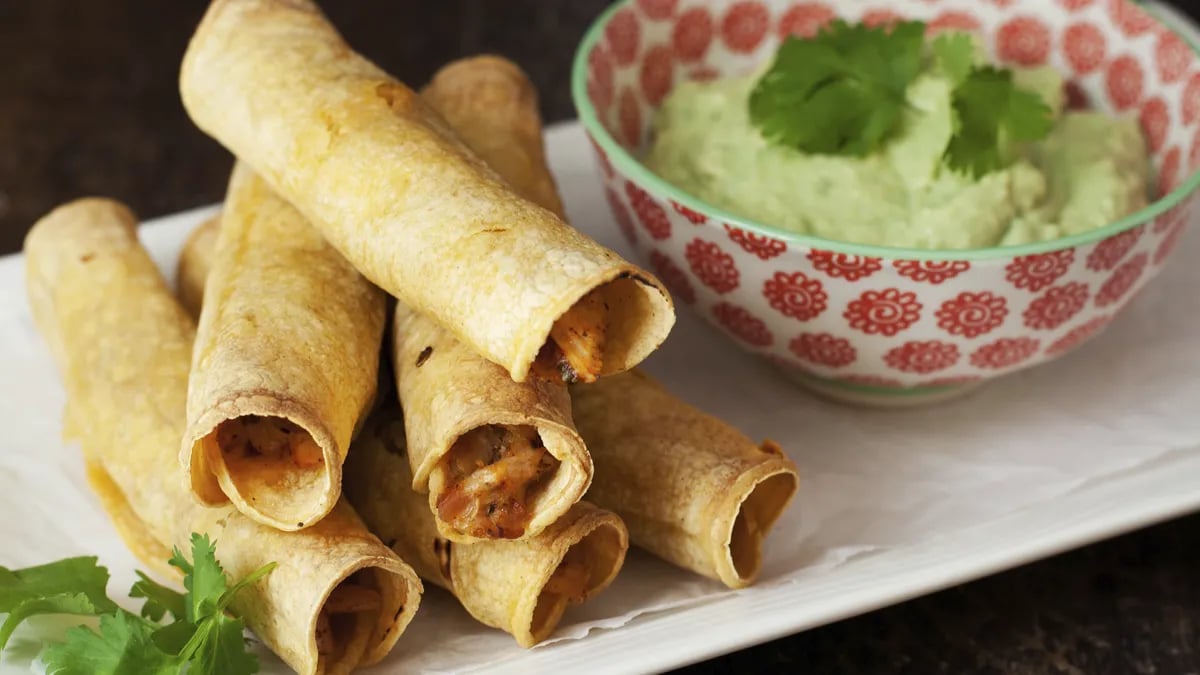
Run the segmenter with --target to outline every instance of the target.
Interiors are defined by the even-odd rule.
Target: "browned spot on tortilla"
[[[440,571],[448,583],[452,584],[451,571],[451,553],[452,543],[447,540],[436,537],[433,544],[435,553],[438,559]]]
[[[413,91],[401,84],[394,82],[382,82],[375,87],[375,94],[386,102],[390,108],[399,112],[408,110],[414,107],[416,96]]]
[[[762,443],[760,449],[765,453],[777,456],[783,456],[783,451],[780,445],[776,441],[769,439],[765,439]]]
[[[420,367],[426,362],[433,352],[432,346],[426,346],[420,353],[417,358],[415,364],[416,367]]]

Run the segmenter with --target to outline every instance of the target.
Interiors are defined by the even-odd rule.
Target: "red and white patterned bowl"
[[[1185,40],[1128,0],[624,0],[600,17],[581,44],[573,70],[573,98],[595,147],[614,219],[632,246],[683,303],[723,329],[741,347],[766,357],[825,394],[852,400],[901,404],[944,398],[985,380],[1059,357],[1100,332],[1163,266],[1190,220],[1200,161],[1200,59]],[[648,145],[654,110],[675,82],[745,73],[771,57],[784,35],[811,35],[833,17],[879,23],[902,17],[927,21],[931,30],[962,29],[977,31],[996,60],[1027,65],[1048,64],[1069,75],[1069,97],[1074,105],[1139,116],[1157,170],[1160,198],[1147,208],[1099,230],[1050,242],[999,248],[935,252],[850,244],[796,234],[724,212],[661,180],[637,161]]]

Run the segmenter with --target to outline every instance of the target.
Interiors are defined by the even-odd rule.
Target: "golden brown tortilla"
[[[194,318],[199,317],[205,282],[213,262],[211,258],[215,252],[220,225],[220,215],[216,214],[202,223],[189,234],[184,246],[184,251],[193,251],[198,255],[204,255],[203,259],[196,259],[185,255],[180,257],[176,270],[176,285],[178,298],[188,314]]]
[[[556,215],[518,196],[450,131],[449,126],[408,88],[351,50],[312,2],[307,0],[214,0],[194,35],[183,60],[180,85],[184,105],[197,125],[239,156],[312,222],[369,279],[418,312],[429,315],[475,351],[503,367],[516,381],[523,381],[543,348],[568,341],[576,310],[601,311],[607,338],[592,360],[597,376],[623,371],[637,364],[664,340],[675,318],[669,295],[655,278],[563,223]]]
[[[345,495],[363,516],[369,528],[413,566],[424,579],[451,591],[474,618],[485,624],[510,632],[523,647],[530,647],[552,634],[567,607],[584,601],[607,587],[621,569],[628,546],[627,530],[618,516],[583,501],[572,506],[566,514],[536,535],[520,541],[495,540],[463,545],[442,537],[424,496],[412,489],[412,473],[406,454],[403,422],[396,406],[382,406],[377,410],[356,439],[346,464]]]
[[[416,612],[422,588],[414,572],[365,528],[350,506],[343,502],[314,527],[289,534],[258,524],[231,508],[208,509],[194,502],[175,452],[184,430],[188,375],[195,329],[136,237],[134,216],[122,205],[105,199],[83,199],[57,208],[36,224],[25,241],[27,288],[35,320],[54,353],[67,391],[66,434],[80,442],[92,485],[126,543],[148,565],[161,572],[171,546],[184,549],[192,531],[207,534],[217,541],[220,560],[232,578],[239,578],[265,564],[279,563],[272,573],[237,596],[232,607],[263,642],[299,673],[343,673],[380,660],[392,647]],[[374,603],[351,608],[344,601],[348,594],[361,596],[365,593]]]
[[[353,431],[374,399],[386,310],[386,296],[358,272],[296,211],[240,161],[232,173],[199,321],[188,391],[188,427],[181,447],[181,460],[189,471],[193,491],[205,504],[218,505],[230,501],[247,516],[277,529],[295,530],[312,525],[332,509],[340,494],[341,468]]]
[[[674,564],[737,588],[752,584],[760,569],[762,542],[797,490],[798,470],[775,443],[768,441],[759,446],[728,424],[681,401],[637,369],[591,384],[572,387],[576,425],[591,450],[597,473],[587,499],[618,514],[627,523],[633,543]]]

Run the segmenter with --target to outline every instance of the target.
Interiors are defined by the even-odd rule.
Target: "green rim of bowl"
[[[572,98],[584,127],[605,153],[611,163],[625,175],[684,206],[710,215],[723,222],[793,244],[841,253],[892,259],[939,260],[985,260],[1046,253],[1093,243],[1149,222],[1177,205],[1200,185],[1200,170],[1194,172],[1171,192],[1137,211],[1104,227],[1048,241],[1009,246],[967,249],[936,250],[890,247],[846,242],[797,233],[738,216],[699,199],[662,179],[616,142],[600,122],[586,92],[587,70],[587,56],[595,44],[599,42],[610,19],[619,10],[632,4],[632,0],[620,0],[612,5],[593,22],[577,49],[573,63],[571,89]],[[1160,16],[1143,6],[1144,10],[1153,17],[1159,28],[1171,32],[1184,41],[1200,61],[1200,47],[1164,22]]]

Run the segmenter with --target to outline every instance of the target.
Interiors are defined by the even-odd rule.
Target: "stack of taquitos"
[[[669,298],[655,279],[568,227],[544,157],[534,89],[516,66],[496,58],[469,59],[444,68],[420,98],[351,51],[308,0],[215,0],[188,49],[180,86],[195,121],[239,154],[222,217],[195,233],[180,264],[180,297],[201,315],[199,336],[174,302],[132,232],[132,215],[108,202],[86,201],[48,215],[29,238],[30,293],[39,321],[63,370],[71,400],[70,429],[82,437],[90,478],[130,547],[159,570],[169,548],[195,530],[218,535],[225,567],[235,575],[274,560],[281,566],[247,593],[237,608],[268,645],[301,672],[340,672],[382,658],[413,614],[421,586],[395,552],[409,558],[425,578],[452,591],[473,616],[531,646],[551,633],[566,607],[605,587],[620,569],[629,539],[678,565],[741,587],[757,574],[762,538],[796,489],[796,470],[772,444],[760,449],[736,431],[673,398],[631,368],[660,344],[674,320]],[[387,290],[398,298],[390,347],[404,422],[394,401],[384,401],[363,428],[376,391]],[[369,534],[341,495],[344,460],[346,494],[388,546]],[[162,457],[182,440],[182,471]],[[187,485],[203,503],[235,507],[205,508],[188,502]],[[587,488],[598,506],[579,501]]]
[[[521,646],[529,647],[551,635],[568,605],[582,602],[607,587],[622,567],[628,546],[628,533],[620,517],[585,502],[576,503],[567,513],[538,534],[519,541],[483,540],[463,546],[443,537],[424,496],[413,489],[402,418],[397,400],[383,396],[353,444],[345,466],[344,494],[363,517],[371,531],[414,567],[421,577],[452,592],[468,612],[480,622],[510,632]],[[204,291],[204,279],[214,257],[216,221],[210,220],[197,228],[184,246],[178,265],[190,273],[178,275],[180,298],[190,298],[189,312],[199,313]]]
[[[451,590],[472,615],[485,624],[507,630],[524,646],[531,646],[551,634],[568,604],[581,602],[608,585],[620,568],[628,545],[625,527],[616,515],[585,503],[576,504],[518,542],[479,540],[465,547],[444,538],[426,500],[414,489],[396,400],[381,405],[352,448],[346,464],[345,491],[374,532],[412,564],[425,579]],[[582,453],[583,448],[571,422],[568,395],[562,382],[529,381],[515,384],[505,371],[472,352],[425,317],[402,308],[405,321],[397,323],[395,344],[436,345],[416,370],[419,376],[404,380],[409,397],[405,412],[418,424],[448,420],[489,420],[495,423],[474,427],[463,435],[482,432],[496,434],[501,421],[529,422],[541,438],[565,439]],[[500,59],[483,57],[464,60],[443,69],[423,95],[458,128],[470,130],[469,141],[482,128],[489,130],[488,161],[493,155],[507,167],[528,166],[513,173],[512,186],[522,192],[537,190],[558,200],[542,155],[541,125],[531,84],[514,65]],[[199,311],[207,269],[214,264],[213,222],[207,222],[191,235],[180,258],[180,296],[193,299],[193,311]],[[411,395],[424,390],[436,395],[420,398]],[[436,435],[425,430],[418,439]]]
[[[381,659],[391,648],[417,609],[422,587],[411,569],[367,531],[350,506],[342,502],[314,528],[287,534],[253,522],[232,509],[208,509],[193,503],[174,453],[184,428],[184,409],[194,325],[172,296],[153,262],[137,242],[132,213],[114,202],[89,198],[60,207],[35,224],[25,242],[28,293],[36,322],[50,345],[62,373],[68,401],[64,424],[67,435],[81,441],[91,483],[130,549],[151,567],[163,573],[172,546],[183,546],[192,532],[206,533],[219,542],[221,562],[229,574],[240,577],[270,562],[279,563],[272,573],[237,595],[232,605],[249,627],[294,669],[302,673],[343,673]]]
[[[524,198],[470,149],[489,154],[500,169],[532,175],[543,162],[537,118],[505,117],[499,123],[517,142],[468,129],[466,144],[414,93],[350,50],[315,6],[305,0],[215,0],[192,39],[181,71],[181,92],[192,120],[231,149],[247,165],[234,172],[211,279],[212,297],[201,315],[189,400],[189,429],[181,450],[197,496],[210,505],[230,498],[245,514],[278,528],[299,529],[320,518],[337,494],[346,445],[372,391],[370,347],[379,334],[374,311],[383,305],[367,278],[398,298],[395,320],[397,375],[406,416],[415,488],[428,494],[441,534],[456,541],[534,536],[568,511],[590,485],[593,466],[570,421],[564,379],[586,381],[632,367],[663,341],[675,318],[668,294],[656,279],[563,224],[559,215]],[[547,178],[532,196],[559,205]],[[251,165],[280,196],[252,186]],[[294,250],[320,248],[313,269]],[[303,234],[300,246],[279,243],[288,230]],[[443,88],[443,114],[457,103],[452,89]],[[343,318],[355,310],[363,315],[358,325]],[[289,335],[289,315],[300,335]]]
[[[596,475],[589,495],[627,520],[634,543],[677,565],[738,588],[753,582],[760,566],[762,540],[796,492],[796,467],[770,441],[759,446],[725,423],[680,401],[639,371],[606,378],[598,383],[574,385],[575,417],[596,465]],[[442,68],[422,97],[464,135],[465,141],[496,168],[515,190],[561,213],[561,205],[541,151],[540,125],[528,80],[511,64],[491,56],[463,60]],[[536,400],[536,383],[512,384],[501,372],[460,344],[444,346],[426,338],[437,329],[416,312],[399,312],[394,326],[393,355],[411,443],[428,445],[437,415],[412,413],[436,410],[435,402],[463,400],[497,414],[519,415],[540,409],[524,401]],[[568,401],[556,398],[552,413],[570,421],[572,413]],[[523,392],[526,399],[490,396],[493,390]],[[428,368],[440,357],[449,362],[445,369]],[[189,252],[184,255],[202,258],[204,251]],[[378,532],[378,521],[368,520]]]

